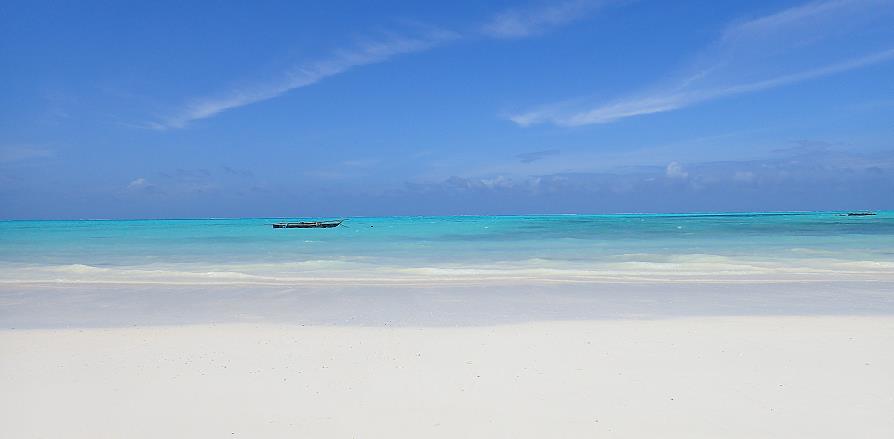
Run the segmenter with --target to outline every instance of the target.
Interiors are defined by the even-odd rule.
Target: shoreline
[[[231,285],[256,286],[374,286],[490,284],[623,283],[693,283],[894,281],[894,261],[853,260],[824,258],[802,259],[753,260],[711,255],[683,255],[669,261],[644,261],[575,263],[534,259],[530,261],[471,265],[457,264],[394,266],[337,261],[313,261],[298,263],[258,264],[179,264],[132,266],[95,266],[80,264],[47,265],[7,264],[0,265],[0,288],[24,285],[58,285],[62,284],[99,285],[103,284],[118,285],[226,286]]]
[[[319,285],[314,286],[294,285],[197,285],[53,284],[18,286],[0,285],[0,328],[107,327],[150,326],[215,323],[294,323],[312,325],[383,326],[485,326],[491,324],[568,320],[653,319],[714,316],[875,316],[894,315],[894,281],[840,281],[807,282],[621,283],[509,283],[458,285]]]

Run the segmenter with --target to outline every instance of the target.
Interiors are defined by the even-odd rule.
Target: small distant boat
[[[323,221],[301,222],[284,222],[276,223],[272,224],[273,228],[333,228],[338,226],[345,220],[337,220],[333,221]]]
[[[866,211],[862,211],[860,212],[849,212],[845,215],[848,216],[873,216],[877,214],[874,212]]]

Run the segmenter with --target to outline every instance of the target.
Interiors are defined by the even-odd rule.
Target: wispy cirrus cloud
[[[754,19],[739,22],[728,26],[718,40],[689,63],[689,68],[665,81],[640,92],[615,100],[591,102],[572,101],[561,102],[510,115],[509,119],[521,126],[543,123],[568,126],[610,123],[621,119],[676,110],[703,102],[773,88],[869,66],[894,59],[894,41],[888,40],[888,47],[869,44],[859,38],[865,32],[886,32],[887,19],[894,15],[893,0],[823,0],[813,2]],[[862,50],[862,54],[854,56],[854,50]]]
[[[481,27],[481,32],[487,36],[506,39],[521,38],[541,34],[553,28],[579,20],[612,3],[620,3],[616,0],[572,0],[564,2],[551,3],[520,9],[512,9],[501,12]]]
[[[459,37],[457,33],[445,30],[433,29],[412,36],[400,35],[392,35],[380,39],[364,41],[351,48],[336,51],[328,57],[299,65],[284,74],[280,78],[259,82],[255,85],[229,90],[218,95],[193,99],[173,114],[160,120],[147,123],[148,127],[161,130],[175,128],[181,128],[194,121],[211,117],[228,110],[274,98],[293,90],[314,84],[326,78],[340,74],[357,67],[384,62],[396,56],[427,50]]]
[[[511,121],[523,126],[545,122],[549,122],[563,126],[576,126],[607,123],[630,117],[670,111],[715,99],[773,88],[856,69],[894,59],[894,49],[889,49],[861,57],[809,70],[749,83],[733,84],[723,87],[701,90],[674,90],[625,99],[586,110],[570,111],[559,106],[555,106],[527,113],[509,116]]]
[[[362,66],[384,62],[401,55],[422,52],[465,38],[478,38],[483,37],[504,39],[521,38],[542,34],[550,30],[588,16],[607,5],[622,2],[622,0],[569,0],[564,2],[503,10],[479,27],[463,32],[434,28],[429,28],[405,34],[394,34],[376,39],[369,39],[349,48],[335,51],[330,56],[298,65],[278,77],[258,81],[249,86],[235,87],[218,94],[191,99],[170,114],[138,125],[144,127],[159,130],[183,128],[193,121],[209,118],[226,111],[278,97],[290,91],[315,84],[322,80]]]

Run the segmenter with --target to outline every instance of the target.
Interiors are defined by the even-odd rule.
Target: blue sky
[[[0,218],[102,218],[644,212],[870,209],[894,209],[894,0],[695,2],[569,0],[548,2],[217,2],[213,7],[203,2],[4,2],[0,15]]]

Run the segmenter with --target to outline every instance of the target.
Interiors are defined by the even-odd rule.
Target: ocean
[[[874,216],[845,216],[840,212],[778,213],[562,215],[401,217],[351,217],[334,229],[273,229],[270,224],[283,218],[140,220],[0,221],[0,283],[55,283],[290,284],[330,282],[359,283],[505,282],[684,281],[738,280],[885,279],[894,277],[894,211],[883,211]]]

